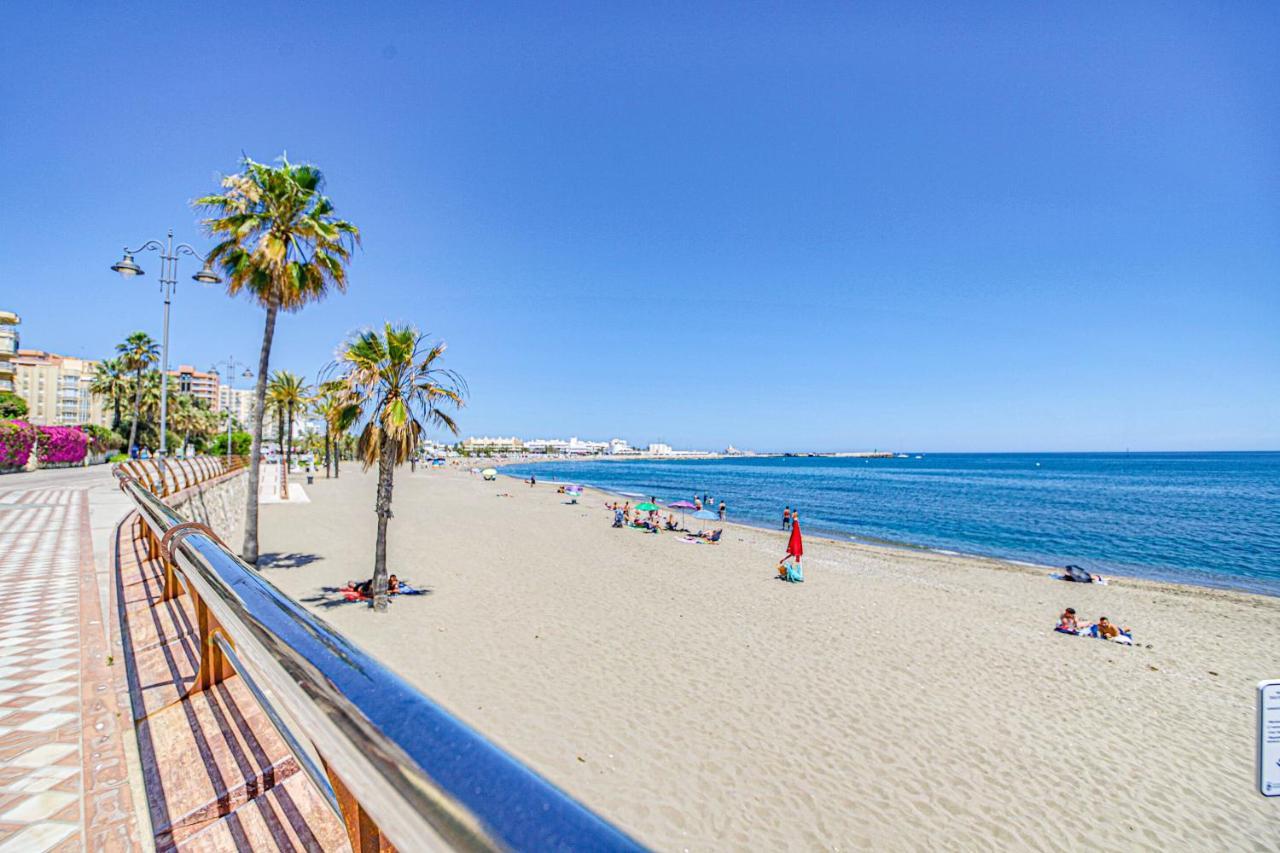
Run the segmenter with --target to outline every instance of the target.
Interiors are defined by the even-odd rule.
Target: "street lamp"
[[[161,377],[160,382],[160,430],[158,455],[162,466],[167,453],[167,385],[169,361],[169,320],[171,296],[176,286],[178,255],[190,255],[203,261],[203,268],[192,276],[193,280],[205,284],[218,284],[222,279],[215,273],[209,260],[190,245],[183,243],[175,246],[173,242],[173,231],[169,229],[165,241],[149,240],[137,249],[130,250],[126,245],[121,260],[109,267],[126,279],[144,275],[143,269],[134,261],[133,253],[149,250],[159,251],[162,263],[159,280],[164,298]]]
[[[232,355],[223,361],[215,362],[211,368],[211,373],[215,376],[220,376],[219,367],[226,367],[228,379],[228,386],[233,392],[237,368],[245,368],[240,375],[243,378],[251,378],[255,375],[249,370],[246,364],[237,360]],[[232,456],[232,426],[231,403],[234,396],[229,394],[227,409],[227,457]],[[208,263],[205,270],[209,270]]]

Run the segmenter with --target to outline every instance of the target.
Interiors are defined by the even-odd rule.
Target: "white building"
[[[606,452],[611,455],[625,455],[637,453],[638,451],[632,448],[625,439],[615,438],[608,441],[608,448]]]
[[[581,440],[576,437],[571,437],[565,451],[571,455],[598,455],[607,451],[609,447],[608,442],[600,442]]]
[[[556,439],[534,439],[524,443],[525,449],[531,453],[539,453],[551,455],[561,455],[567,452],[569,447],[569,442],[564,440]]]
[[[218,396],[218,403],[216,411],[223,412],[230,411],[234,418],[242,428],[247,430],[251,424],[254,408],[254,389],[234,389],[226,385],[219,385],[217,390]]]
[[[663,443],[650,443],[647,448],[647,452],[652,455],[672,455],[673,451],[672,447],[670,445]]]

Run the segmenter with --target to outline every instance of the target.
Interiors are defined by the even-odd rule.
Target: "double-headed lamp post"
[[[218,284],[222,279],[216,274],[206,256],[187,244],[182,243],[175,246],[173,242],[173,232],[170,228],[164,242],[150,239],[138,248],[131,250],[126,246],[121,260],[109,267],[126,279],[146,274],[134,260],[133,253],[149,250],[159,251],[162,262],[159,281],[164,298],[164,304],[160,388],[161,396],[160,400],[159,455],[162,466],[167,453],[167,386],[169,359],[169,320],[171,297],[176,286],[177,264],[180,255],[189,255],[203,261],[202,269],[192,276],[193,280],[205,284]]]
[[[234,389],[234,382],[237,376],[236,370],[243,367],[243,372],[239,374],[242,378],[251,378],[255,375],[248,368],[247,364],[239,361],[232,356],[228,356],[226,360],[215,362],[211,368],[211,373],[216,376],[221,376],[218,368],[223,367],[227,370],[228,386],[233,393]],[[228,394],[227,413],[227,457],[232,456],[232,403],[234,399],[234,394]]]

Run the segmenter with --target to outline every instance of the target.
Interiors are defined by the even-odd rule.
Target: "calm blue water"
[[[779,527],[783,505],[799,508],[806,533],[927,547],[1059,566],[1074,562],[1101,572],[1232,588],[1280,596],[1280,453],[1013,454],[928,454],[922,459],[782,458],[742,458],[711,460],[532,463],[505,467],[503,473],[547,480],[570,480],[617,492],[653,495],[666,502],[707,494],[726,503],[730,520]]]

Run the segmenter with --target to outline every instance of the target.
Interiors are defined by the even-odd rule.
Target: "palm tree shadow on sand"
[[[289,569],[301,568],[325,558],[315,554],[292,552],[272,552],[259,555],[258,568]]]

